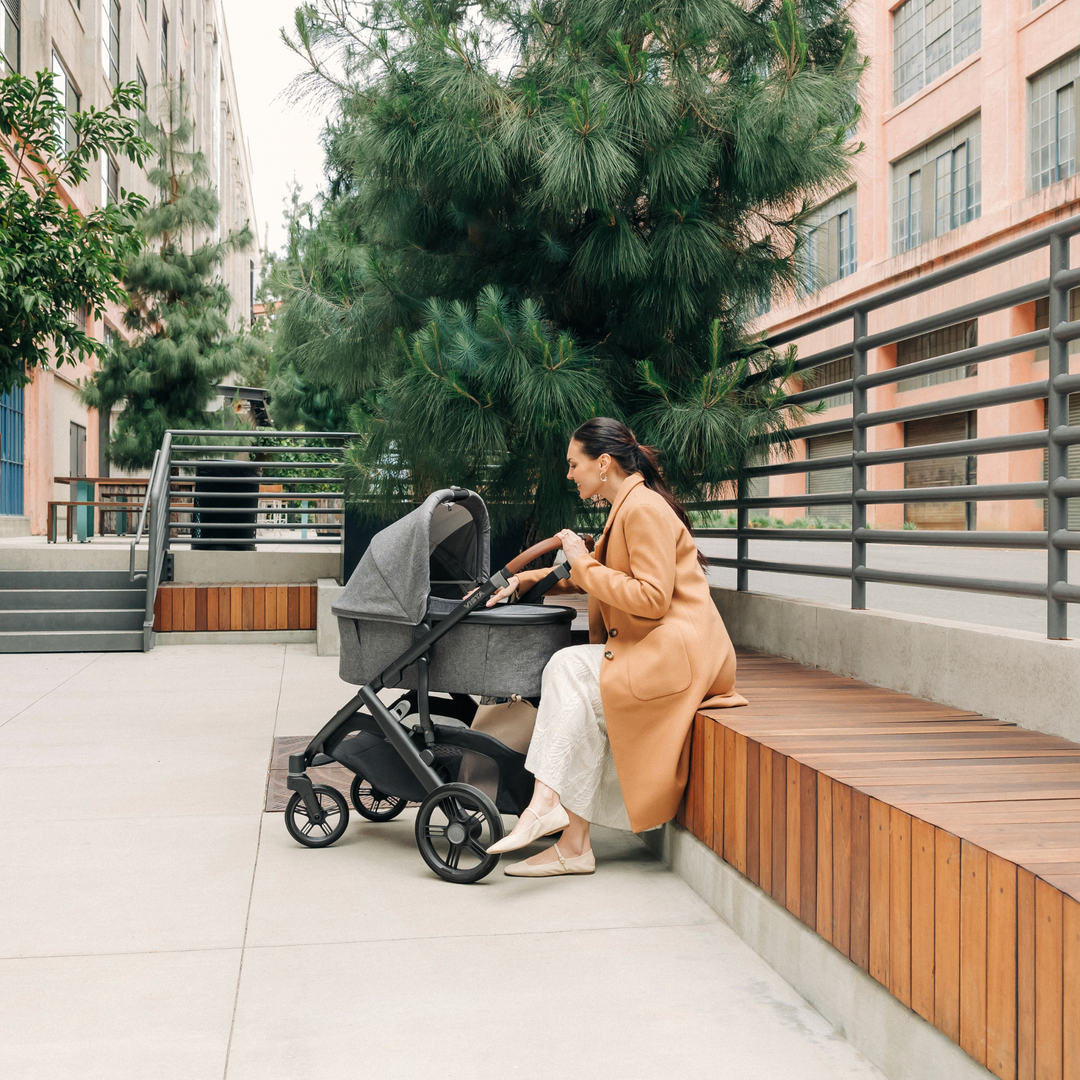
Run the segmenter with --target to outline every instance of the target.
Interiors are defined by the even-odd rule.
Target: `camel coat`
[[[691,724],[698,708],[746,705],[746,700],[734,691],[737,658],[700,566],[693,538],[661,496],[647,487],[639,473],[623,481],[593,555],[575,559],[569,583],[589,595],[590,643],[607,645],[599,679],[605,721],[627,811],[634,831],[650,829],[674,817],[687,783]],[[519,575],[522,591],[544,576],[548,571],[529,571]]]

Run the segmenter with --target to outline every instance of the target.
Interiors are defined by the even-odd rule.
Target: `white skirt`
[[[553,655],[543,671],[541,699],[525,766],[536,778],[558,793],[563,806],[589,822],[606,827],[632,831],[625,806],[606,729],[599,683],[599,675],[605,646],[601,644],[566,647]]]

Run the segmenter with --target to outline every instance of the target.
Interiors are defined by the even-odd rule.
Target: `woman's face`
[[[604,453],[597,459],[590,458],[577,440],[571,440],[567,452],[568,469],[567,478],[576,484],[581,498],[587,500],[603,494],[607,486],[600,478],[602,473],[606,474],[611,462],[610,456]]]

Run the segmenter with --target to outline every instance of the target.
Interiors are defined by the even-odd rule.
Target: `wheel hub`
[[[464,843],[466,839],[466,830],[464,825],[458,822],[454,822],[448,827],[446,835],[451,844],[460,845]]]

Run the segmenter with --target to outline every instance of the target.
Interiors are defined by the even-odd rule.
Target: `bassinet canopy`
[[[442,489],[431,494],[422,505],[375,535],[333,608],[334,615],[419,625],[426,617],[430,595],[459,599],[489,576],[490,525],[486,506],[477,492],[460,489]]]

